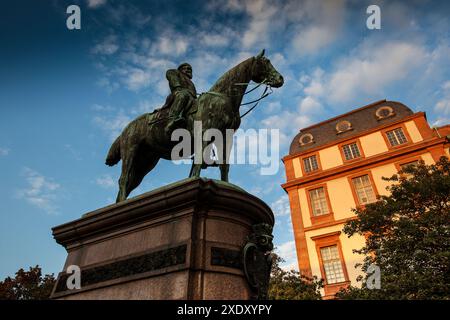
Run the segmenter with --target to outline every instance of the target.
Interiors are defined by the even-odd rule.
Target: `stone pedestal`
[[[63,271],[58,276],[58,280],[52,294],[52,299],[247,299],[252,295],[243,270],[242,251],[247,236],[252,232],[252,225],[260,223],[275,224],[272,210],[258,198],[233,185],[215,180],[199,178],[190,178],[152,191],[118,204],[111,205],[86,214],[82,218],[53,228],[53,235],[57,242],[66,248],[68,255]],[[81,271],[81,289],[68,290],[66,283],[67,277],[66,269],[71,265],[77,265]]]

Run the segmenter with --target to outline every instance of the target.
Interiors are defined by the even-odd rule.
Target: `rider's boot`
[[[174,129],[182,127],[185,123],[185,119],[182,115],[182,113],[179,114],[175,115],[174,115],[166,126],[165,130],[167,135],[168,134],[171,133]]]

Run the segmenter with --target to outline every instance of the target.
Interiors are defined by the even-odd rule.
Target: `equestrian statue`
[[[219,79],[209,90],[197,97],[196,89],[192,81],[192,67],[187,63],[183,63],[176,69],[168,70],[166,74],[171,92],[163,107],[151,113],[144,114],[129,123],[112,145],[106,159],[106,164],[112,166],[122,160],[122,169],[119,181],[119,190],[116,202],[125,201],[131,191],[139,185],[146,174],[154,168],[160,159],[172,160],[172,150],[178,142],[171,139],[173,131],[180,128],[187,129],[190,133],[192,146],[194,146],[194,124],[199,121],[202,125],[202,133],[209,129],[218,129],[225,138],[227,129],[236,130],[240,127],[241,117],[239,110],[248,85],[252,81],[266,86],[266,90],[270,87],[280,88],[284,82],[282,75],[273,67],[269,59],[264,56],[264,49],[261,53],[242,62],[225,73]],[[199,164],[194,160],[189,177],[199,177],[201,170],[211,166],[219,166],[222,181],[228,181],[229,165],[228,161],[231,150],[224,145],[219,153],[226,161],[220,161],[218,165],[207,163],[202,159]],[[202,154],[213,140],[201,142]],[[192,158],[191,154],[185,158]],[[268,94],[264,94],[259,100]]]

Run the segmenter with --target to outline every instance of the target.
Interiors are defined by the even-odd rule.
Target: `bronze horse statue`
[[[209,129],[218,129],[225,137],[227,129],[237,130],[240,126],[241,118],[239,111],[245,92],[250,81],[261,83],[277,88],[282,86],[284,82],[282,75],[273,67],[269,59],[264,57],[264,50],[258,55],[242,62],[228,71],[211,87],[209,91],[200,95],[196,101],[186,113],[186,128],[191,134],[193,146],[194,121],[201,121],[203,133]],[[169,111],[162,109],[150,113],[144,114],[129,123],[112,145],[106,159],[106,164],[112,166],[122,160],[122,170],[119,182],[119,190],[116,202],[124,201],[132,190],[140,184],[146,174],[152,170],[160,159],[172,160],[171,155],[172,149],[178,143],[171,140],[171,134],[164,130],[169,118],[163,118]],[[201,170],[210,165],[202,160],[202,164],[193,162],[190,177],[199,177]],[[219,164],[221,175],[221,180],[228,181],[229,164],[227,160]],[[220,151],[224,158],[229,159],[230,149]],[[209,141],[202,141],[202,153],[208,145]]]

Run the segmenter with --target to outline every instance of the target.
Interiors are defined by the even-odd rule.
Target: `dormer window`
[[[395,115],[393,108],[389,106],[385,106],[378,108],[375,114],[376,114],[377,119],[379,120],[390,117]]]
[[[351,123],[349,121],[345,120],[344,120],[337,123],[336,128],[337,134],[345,132],[353,129]]]
[[[312,134],[308,133],[305,134],[304,134],[299,138],[299,142],[301,146],[307,145],[313,143],[314,141]]]

